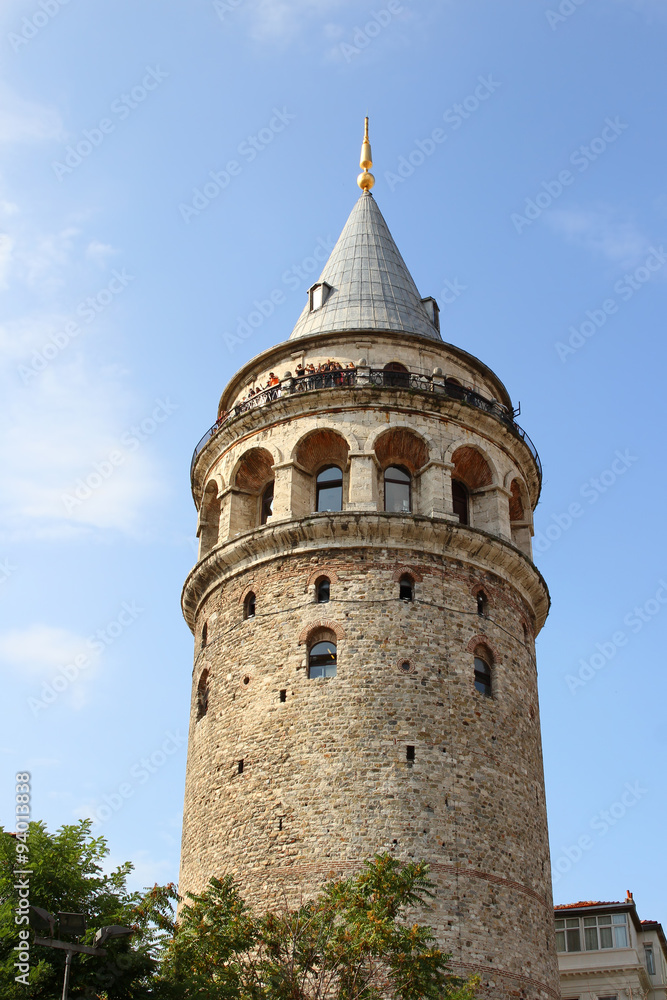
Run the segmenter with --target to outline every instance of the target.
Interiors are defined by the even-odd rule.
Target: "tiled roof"
[[[555,905],[554,909],[558,910],[565,909],[569,909],[598,906],[612,906],[623,905],[618,901],[581,901],[575,903]]]
[[[289,339],[295,339],[315,334],[351,330],[390,330],[421,335],[438,341],[442,338],[431,320],[385,221],[371,193],[364,192],[356,203],[318,281],[328,283],[332,288],[323,306],[311,312],[308,302]]]

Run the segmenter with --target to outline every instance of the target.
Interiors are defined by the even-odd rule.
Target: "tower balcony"
[[[294,377],[289,373],[276,384],[235,405],[221,416],[206,432],[195,447],[191,463],[191,479],[193,483],[198,457],[216,434],[236,419],[251,412],[268,407],[280,399],[301,394],[331,390],[366,389],[370,392],[385,389],[409,392],[458,402],[491,415],[526,445],[535,462],[540,483],[542,478],[542,467],[538,452],[530,437],[515,420],[519,411],[511,411],[503,404],[494,399],[488,399],[459,379],[436,373],[430,374],[413,370],[397,371],[361,366],[331,371],[320,371]]]

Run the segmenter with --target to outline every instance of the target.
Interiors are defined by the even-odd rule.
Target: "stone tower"
[[[400,859],[427,859],[438,893],[428,920],[460,974],[480,973],[486,1000],[556,1000],[560,995],[555,950],[534,641],[549,611],[548,590],[531,557],[532,514],[542,485],[539,459],[531,441],[516,423],[511,398],[497,376],[476,357],[441,340],[436,300],[421,297],[372,195],[370,146],[364,141],[359,197],[289,339],[249,361],[227,385],[220,400],[218,421],[197,446],[192,464],[192,488],[199,515],[200,558],[183,586],[183,612],[195,638],[180,890],[200,892],[211,875],[236,874],[249,901],[261,906],[315,891],[329,877],[349,873],[377,851],[390,850]]]

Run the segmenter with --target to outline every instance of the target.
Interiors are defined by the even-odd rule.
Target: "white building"
[[[667,1000],[667,940],[661,924],[656,921],[639,921],[632,893],[628,892],[624,902],[582,902],[555,906],[556,938],[563,1000],[623,1000],[627,997],[645,1000]]]

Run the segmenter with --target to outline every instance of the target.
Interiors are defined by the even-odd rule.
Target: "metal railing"
[[[536,463],[541,479],[542,467],[538,453],[530,437],[515,421],[515,414],[498,401],[486,398],[456,379],[422,373],[389,371],[364,367],[310,373],[302,376],[284,378],[278,383],[237,404],[214,424],[196,445],[191,464],[192,477],[197,457],[216,432],[239,415],[261,408],[278,399],[298,393],[337,388],[395,388],[430,393],[457,400],[491,414],[512,430],[528,447]]]

